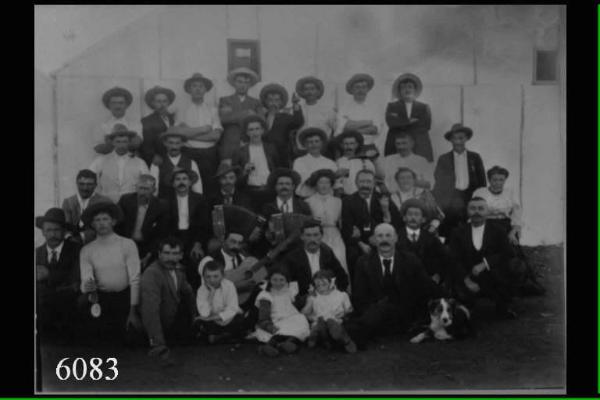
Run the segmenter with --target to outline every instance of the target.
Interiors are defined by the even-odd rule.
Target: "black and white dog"
[[[413,337],[410,342],[415,344],[420,343],[425,339],[434,338],[440,340],[462,339],[469,335],[471,330],[470,321],[470,312],[466,307],[460,304],[454,299],[438,298],[440,299],[430,300],[428,304],[430,319],[430,323],[426,330]]]

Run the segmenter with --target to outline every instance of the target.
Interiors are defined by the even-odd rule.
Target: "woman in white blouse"
[[[506,180],[510,173],[504,168],[498,166],[494,166],[487,171],[487,176],[490,186],[479,188],[474,192],[472,197],[483,197],[487,202],[489,210],[487,221],[501,228],[506,232],[511,243],[515,245],[519,244],[519,238],[521,230],[521,206],[516,200],[512,190],[504,187]]]
[[[414,186],[418,175],[410,168],[400,167],[395,174],[394,178],[399,189],[391,194],[391,199],[399,209],[406,200],[414,198],[419,200],[424,204],[426,212],[426,225],[428,230],[432,233],[436,233],[439,226],[445,215],[438,206],[433,194],[429,190]]]
[[[312,174],[308,181],[308,185],[315,189],[315,193],[305,200],[311,210],[313,217],[321,222],[323,229],[323,243],[331,247],[336,257],[346,272],[348,274],[345,245],[340,232],[339,227],[341,223],[341,215],[342,203],[340,198],[334,196],[333,191],[333,186],[336,180],[336,174],[332,171],[328,169],[320,169]]]

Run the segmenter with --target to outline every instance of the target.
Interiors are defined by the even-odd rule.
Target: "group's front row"
[[[352,352],[365,348],[368,341],[380,334],[402,332],[426,319],[426,302],[432,298],[454,296],[471,307],[476,297],[483,296],[493,299],[500,317],[513,318],[517,315],[509,308],[517,281],[522,278],[506,233],[488,220],[488,206],[485,199],[473,196],[467,207],[469,222],[455,229],[445,246],[423,226],[426,208],[419,199],[406,200],[398,212],[402,222],[392,222],[389,209],[383,211],[383,219],[367,229],[370,221],[360,224],[349,216],[343,223],[349,224],[347,247],[354,242],[361,253],[344,268],[330,247],[325,242],[322,222],[308,219],[301,226],[299,239],[282,252],[274,253],[275,243],[267,247],[267,257],[258,263],[244,252],[259,246],[244,232],[228,228],[220,245],[196,265],[185,251],[195,248],[195,240],[212,232],[206,219],[196,228],[191,217],[187,226],[179,224],[173,235],[150,242],[159,253],[150,264],[151,247],[141,261],[137,242],[114,232],[128,208],[104,201],[86,203],[78,227],[71,227],[63,209],[53,208],[35,220],[47,242],[36,250],[37,278],[37,322],[42,338],[59,337],[68,343],[123,339],[125,344],[150,343],[150,354],[169,360],[169,345],[202,341],[210,343],[251,339],[260,342],[259,353],[271,356],[298,351],[302,341],[313,347],[319,343]],[[295,189],[291,178],[282,173],[275,183],[278,195]],[[359,191],[367,186],[360,178],[372,177],[372,171],[357,174]],[[134,209],[136,213],[152,213],[152,201]],[[178,213],[194,216],[194,207],[185,202],[187,209]],[[65,239],[66,231],[79,231],[79,237]],[[133,237],[144,230],[145,226],[132,226]],[[79,242],[88,235],[96,238],[82,246]],[[255,274],[241,273],[249,263]],[[152,226],[162,222],[141,218]],[[290,200],[290,206],[299,211],[300,205]],[[273,206],[279,211],[279,196]],[[187,181],[180,187],[190,188]]]

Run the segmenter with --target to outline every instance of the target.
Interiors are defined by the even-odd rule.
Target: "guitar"
[[[283,251],[292,243],[300,237],[300,232],[295,232],[269,252],[263,259],[259,260],[254,257],[248,257],[242,261],[238,267],[231,270],[225,271],[225,277],[236,285],[244,280],[253,279],[258,282],[267,279],[268,272],[265,266],[270,263]],[[247,300],[251,293],[251,291],[247,291],[238,294],[239,303],[242,304]]]

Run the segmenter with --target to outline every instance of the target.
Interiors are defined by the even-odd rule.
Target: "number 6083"
[[[92,358],[88,361],[80,357],[76,358],[70,363],[70,357],[66,357],[59,361],[56,368],[56,376],[62,381],[68,380],[72,377],[79,381],[83,380],[87,378],[96,381],[103,379],[109,381],[115,380],[118,376],[117,359],[113,357],[109,358],[105,361],[100,358]],[[102,366],[105,370],[103,372]]]

